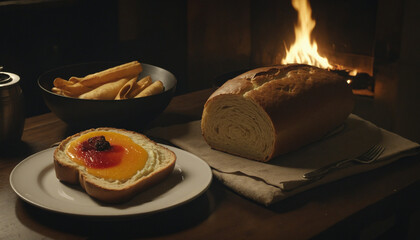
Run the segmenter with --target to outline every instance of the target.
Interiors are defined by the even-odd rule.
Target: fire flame
[[[318,47],[315,41],[311,42],[311,33],[317,23],[313,20],[311,15],[312,11],[308,0],[292,0],[292,4],[298,14],[298,21],[294,28],[295,32],[295,42],[291,46],[289,50],[286,49],[286,55],[281,61],[282,64],[298,63],[307,64],[327,69],[328,68],[333,68],[333,66],[329,63],[328,59],[323,57],[318,54]]]

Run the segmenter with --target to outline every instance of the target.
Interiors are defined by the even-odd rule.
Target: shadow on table
[[[30,152],[31,151],[30,146],[26,143],[22,141],[18,141],[20,142],[14,143],[11,145],[0,145],[0,157],[3,159],[10,159],[12,160],[16,158],[23,158],[27,156]]]
[[[194,227],[207,219],[217,206],[220,200],[210,188],[205,193],[193,200],[185,204],[172,209],[147,215],[124,217],[100,218],[84,217],[69,215],[47,211],[26,203],[18,198],[16,205],[16,214],[20,222],[28,228],[43,235],[54,238],[66,236],[75,236],[92,237],[96,238],[100,237],[122,239],[120,238],[149,237],[161,236],[182,231]],[[53,235],[55,229],[62,234]]]

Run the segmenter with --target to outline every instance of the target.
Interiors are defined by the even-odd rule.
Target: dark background
[[[180,92],[185,90],[185,80],[186,36],[186,13],[185,1],[82,1],[58,0],[54,1],[0,1],[0,25],[1,33],[0,48],[0,65],[4,66],[3,71],[17,73],[21,78],[21,86],[25,96],[27,117],[48,111],[41,98],[36,81],[38,76],[42,73],[53,68],[65,65],[93,61],[127,61],[138,60],[142,62],[157,65],[167,69],[172,72],[181,80],[178,87]]]

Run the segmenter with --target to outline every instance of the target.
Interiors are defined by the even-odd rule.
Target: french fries
[[[143,77],[142,79],[138,80],[139,74],[143,71],[141,64],[137,61],[134,61],[117,66],[95,73],[90,74],[83,77],[72,77],[68,80],[58,77],[54,79],[52,91],[61,95],[83,99],[110,100],[116,100],[136,98],[158,94],[164,91],[164,87],[162,82],[158,80],[153,82],[150,76]]]

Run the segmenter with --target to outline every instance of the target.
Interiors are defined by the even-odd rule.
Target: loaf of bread
[[[296,150],[305,145],[320,139],[330,131],[341,125],[352,111],[354,104],[353,94],[345,79],[330,71],[311,66],[299,64],[285,65],[259,68],[249,71],[229,80],[213,93],[205,103],[201,122],[202,134],[207,143],[214,149],[251,159],[265,162],[281,154]]]
[[[96,199],[102,202],[109,203],[119,203],[127,201],[143,190],[158,183],[163,180],[172,173],[176,160],[176,155],[169,149],[156,143],[139,133],[122,129],[108,128],[97,128],[84,131],[71,136],[62,141],[56,149],[54,153],[54,164],[56,176],[62,182],[73,184],[80,184],[87,194]],[[88,162],[95,158],[99,158],[94,162]],[[107,151],[113,152],[115,153],[105,153]],[[79,158],[74,158],[76,154]]]

